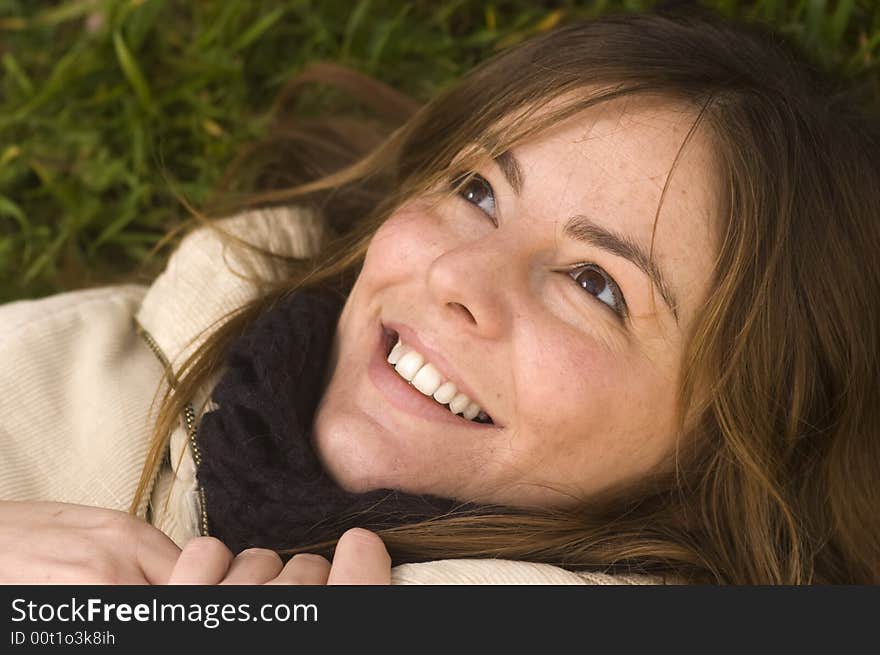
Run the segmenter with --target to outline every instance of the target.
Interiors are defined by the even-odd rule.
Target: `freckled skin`
[[[653,306],[650,281],[634,264],[600,249],[562,238],[562,228],[569,215],[582,214],[649,247],[654,218],[670,167],[695,116],[661,99],[634,98],[593,107],[514,150],[525,178],[519,198],[491,160],[476,171],[490,183],[495,195],[497,227],[478,207],[457,196],[431,204],[417,197],[394,213],[373,236],[362,270],[340,316],[326,389],[315,419],[315,445],[328,470],[345,487],[356,492],[385,487],[471,500],[524,506],[565,506],[665,465],[676,441],[674,414],[681,356],[695,312],[706,296],[716,245],[714,233],[716,185],[708,136],[698,130],[679,160],[660,213],[653,253],[679,297],[680,326],[656,294]],[[366,375],[381,320],[408,324],[427,345],[445,354],[456,374],[479,393],[502,429],[474,431],[416,418],[391,407]],[[597,264],[619,285],[630,311],[630,320],[622,324],[608,305],[578,285],[567,271],[586,262]]]

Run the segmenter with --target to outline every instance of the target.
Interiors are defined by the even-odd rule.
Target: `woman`
[[[117,320],[134,314],[152,353],[129,342],[127,362],[155,354],[170,378],[130,508],[186,546],[180,556],[167,543],[148,551],[152,578],[206,582],[346,581],[360,569],[369,581],[387,581],[389,563],[441,560],[463,576],[484,565],[489,583],[507,562],[531,562],[530,580],[578,570],[652,574],[696,583],[876,583],[880,577],[878,346],[878,122],[849,94],[810,68],[770,35],[707,17],[624,16],[571,25],[502,53],[407,119],[377,144],[371,133],[321,123],[306,135],[273,135],[273,158],[294,152],[293,164],[271,160],[259,183],[278,188],[253,202],[299,208],[247,214],[227,222],[226,249],[208,227],[190,236],[149,291],[129,290]],[[48,518],[28,521],[21,514],[9,524],[33,540],[51,530],[61,544],[66,533]],[[327,553],[335,538],[354,525],[376,533],[346,532],[333,561],[296,556],[286,564],[268,551]],[[103,545],[105,568],[149,568],[122,548]],[[201,258],[200,286],[189,284],[190,261]],[[241,240],[271,252],[248,256]],[[310,239],[321,245],[312,257],[301,246]],[[220,276],[223,255],[234,275]],[[429,563],[394,571],[430,571]],[[220,537],[189,542],[198,533]]]

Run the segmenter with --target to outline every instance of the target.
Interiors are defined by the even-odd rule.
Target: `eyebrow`
[[[659,291],[661,296],[677,323],[679,322],[676,298],[665,277],[656,262],[650,258],[644,248],[625,235],[618,235],[595,223],[586,215],[577,215],[568,219],[564,227],[563,233],[573,239],[587,243],[630,261],[646,274]]]
[[[523,174],[518,162],[510,151],[505,151],[496,157],[495,160],[508,182],[518,196],[521,192],[523,184]]]
[[[564,225],[563,234],[574,240],[586,243],[628,260],[645,273],[657,289],[678,325],[679,321],[676,295],[656,261],[651,258],[644,247],[626,235],[617,234],[600,225],[587,216],[582,214],[570,217]],[[505,151],[496,157],[495,161],[515,193],[519,195],[523,187],[524,177],[518,162],[510,151]]]

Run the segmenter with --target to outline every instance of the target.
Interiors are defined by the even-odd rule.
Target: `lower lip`
[[[391,405],[408,414],[427,420],[478,430],[497,429],[496,425],[473,422],[453,413],[430,397],[423,394],[398,374],[386,360],[385,329],[380,327],[377,343],[368,367],[368,376],[373,383],[382,393]]]

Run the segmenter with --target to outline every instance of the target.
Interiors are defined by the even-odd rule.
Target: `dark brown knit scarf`
[[[311,430],[342,302],[328,292],[310,290],[293,293],[258,319],[245,335],[235,341],[227,354],[226,369],[212,395],[219,408],[204,415],[197,431],[197,442],[202,456],[197,477],[204,490],[210,534],[222,540],[235,554],[248,547],[263,547],[279,550],[337,538],[344,530],[354,526],[377,530],[444,514],[456,508],[474,510],[452,500],[382,489],[358,495],[341,489],[323,469],[312,446]]]

